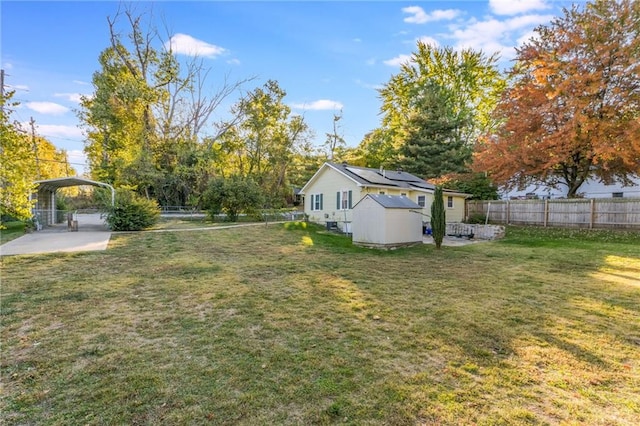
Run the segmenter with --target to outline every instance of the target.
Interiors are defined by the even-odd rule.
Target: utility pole
[[[38,152],[38,148],[36,139],[35,134],[35,121],[32,116],[29,123],[31,127],[31,132],[33,149],[35,156],[36,168],[37,178],[39,181],[41,177],[40,173],[40,170]]]
[[[4,81],[5,73],[4,69],[0,69],[0,112],[4,112]]]

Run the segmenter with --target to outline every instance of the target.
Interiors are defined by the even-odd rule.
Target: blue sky
[[[152,10],[154,21],[163,39],[158,41],[158,48],[173,35],[174,50],[184,59],[196,52],[212,70],[209,86],[213,92],[226,73],[233,80],[257,77],[243,87],[249,91],[273,78],[287,93],[285,101],[295,113],[302,114],[315,133],[316,144],[323,144],[326,133],[331,131],[333,113],[343,110],[341,132],[349,146],[356,146],[366,133],[379,126],[380,103],[376,90],[399,70],[398,65],[413,52],[418,39],[441,46],[481,49],[488,54],[500,52],[502,69],[508,67],[518,45],[529,38],[537,25],[546,24],[572,2],[541,0],[485,0],[479,1],[366,2],[362,1],[282,2],[167,1],[133,3],[135,10],[141,12]],[[13,118],[25,123],[34,117],[37,132],[68,152],[76,170],[83,171],[83,136],[76,117],[79,96],[92,94],[91,77],[98,67],[98,54],[109,45],[107,16],[115,16],[119,2],[5,1],[0,4],[1,28],[1,65],[5,72],[5,87],[16,91],[14,98],[22,103]],[[228,106],[238,98],[233,95],[213,119],[224,117]]]

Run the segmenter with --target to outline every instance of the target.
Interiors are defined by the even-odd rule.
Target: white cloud
[[[402,12],[413,15],[408,17],[404,18],[404,22],[418,24],[423,24],[428,22],[446,20],[452,20],[460,14],[459,10],[450,9],[444,10],[435,10],[427,14],[421,6],[410,6],[408,7],[402,8]]]
[[[13,64],[11,63],[5,63],[4,62],[3,67],[5,70],[9,70],[13,69]]]
[[[25,85],[21,85],[19,84],[17,85],[5,85],[5,87],[10,87],[8,88],[18,90],[25,91],[29,91],[29,86]]]
[[[372,89],[377,90],[383,88],[383,85],[379,84],[373,84],[367,83],[359,79],[355,79],[354,82],[359,86],[368,89]]]
[[[199,56],[211,58],[214,58],[227,52],[227,50],[219,46],[208,43],[194,38],[186,34],[178,33],[171,37],[170,40],[165,43],[165,48],[167,49],[171,48],[172,51],[177,54],[182,54],[190,56]]]
[[[45,137],[52,138],[58,137],[80,139],[85,139],[81,129],[75,126],[59,125],[46,125],[38,124],[37,129],[39,134]]]
[[[547,23],[554,17],[551,15],[526,15],[507,19],[503,21],[493,18],[482,21],[470,21],[466,27],[462,28],[455,26],[450,27],[453,31],[451,37],[457,41],[455,49],[470,48],[477,50],[481,50],[488,54],[499,53],[503,59],[510,59],[515,55],[514,45],[518,40],[538,25]]]
[[[517,47],[521,46],[525,43],[527,43],[533,39],[538,39],[539,34],[532,30],[520,36],[517,41]]]
[[[401,66],[403,64],[411,61],[411,55],[401,54],[400,55],[394,58],[387,60],[383,61],[386,65],[390,66],[397,67]]]
[[[344,108],[342,102],[330,100],[322,99],[321,100],[317,100],[310,103],[295,103],[290,106],[297,109],[314,110],[336,110]]]
[[[355,38],[354,37],[353,42],[357,43],[361,43],[363,41],[359,38]]]
[[[439,45],[438,41],[433,38],[429,36],[423,36],[418,39],[418,40],[427,45],[430,45],[434,47],[438,47]]]
[[[72,82],[79,85],[90,85],[90,83],[79,80],[73,80]]]
[[[87,96],[79,93],[55,93],[53,97],[57,97],[64,98],[70,101],[78,103],[81,101],[81,96]]]
[[[28,108],[39,113],[44,114],[57,115],[61,115],[69,111],[69,108],[59,104],[51,102],[28,102],[24,105]]]
[[[372,66],[376,64],[376,58],[371,58],[366,61],[366,63],[367,65]]]
[[[500,15],[514,15],[531,11],[548,9],[549,7],[544,0],[489,0],[489,6],[493,13]]]
[[[234,58],[227,61],[226,62],[231,65],[240,65],[241,63],[240,59]]]

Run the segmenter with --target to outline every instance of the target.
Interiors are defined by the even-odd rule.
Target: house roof
[[[399,170],[397,171],[359,167],[342,163],[326,162],[303,187],[300,192],[304,194],[307,186],[316,179],[316,178],[325,167],[329,167],[337,171],[356,183],[358,186],[367,187],[394,188],[399,189],[415,190],[427,192],[433,192],[435,189],[435,185],[407,172]],[[467,197],[470,195],[451,191],[445,189],[444,192],[449,195],[458,195],[463,197]]]
[[[435,190],[435,185],[434,185],[409,173],[400,170],[395,171],[352,166],[346,164],[330,163],[326,163],[331,167],[348,176],[363,186],[378,186],[393,187],[411,189],[412,187],[429,190]]]
[[[356,205],[356,206],[366,198],[370,198],[385,208],[413,209],[419,209],[423,208],[408,198],[404,196],[394,196],[382,194],[368,194],[361,200]]]

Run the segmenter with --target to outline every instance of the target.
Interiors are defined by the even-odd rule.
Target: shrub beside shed
[[[423,218],[420,213],[421,207],[407,197],[378,194],[366,194],[353,208],[352,235],[353,243],[361,246],[379,248],[391,248],[422,243],[422,224]]]

